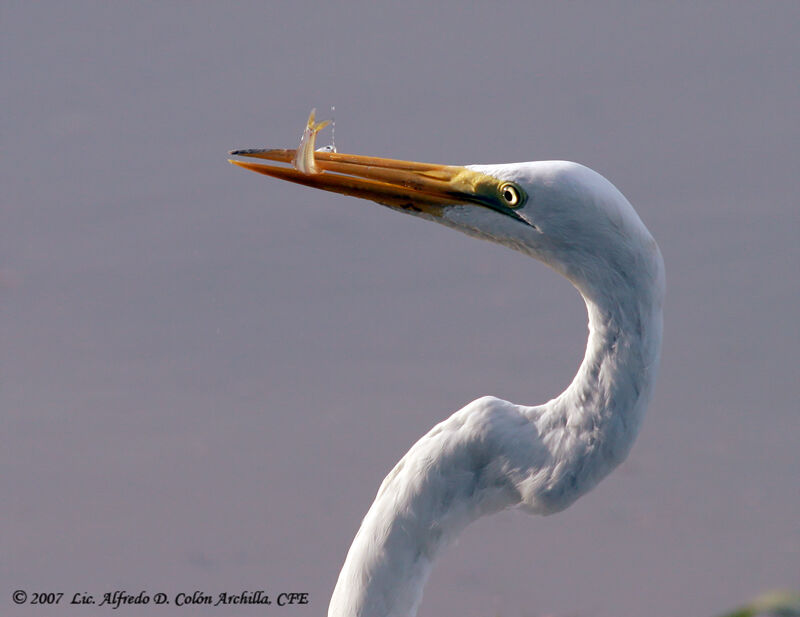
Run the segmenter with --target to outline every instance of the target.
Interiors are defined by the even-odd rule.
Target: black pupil
[[[504,193],[504,196],[507,201],[510,202],[514,201],[515,197],[515,196],[512,190],[507,188]]]

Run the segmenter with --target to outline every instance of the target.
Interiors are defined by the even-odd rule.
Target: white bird
[[[588,309],[589,333],[586,354],[573,381],[561,395],[539,406],[519,405],[490,396],[477,399],[434,427],[410,449],[384,480],[350,548],[331,598],[328,617],[414,617],[421,601],[423,588],[437,554],[473,520],[515,506],[529,513],[547,515],[564,509],[593,487],[625,459],[638,432],[655,383],[662,337],[662,307],[665,285],[663,261],[658,246],[627,199],[604,177],[582,165],[561,160],[492,165],[448,166],[333,153],[315,153],[315,174],[304,174],[292,168],[230,160],[241,167],[289,181],[368,199],[506,246],[541,261],[568,278],[581,294]],[[289,163],[296,157],[294,150],[238,150],[230,153]]]

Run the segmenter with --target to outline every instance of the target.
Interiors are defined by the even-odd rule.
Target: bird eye
[[[502,196],[506,203],[506,205],[512,208],[516,208],[522,204],[522,196],[520,190],[512,184],[508,183],[502,185],[500,189]]]

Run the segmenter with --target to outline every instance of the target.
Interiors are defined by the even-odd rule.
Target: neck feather
[[[662,323],[663,267],[657,254],[656,268],[644,285],[618,286],[614,297],[577,285],[586,301],[589,319],[589,336],[585,357],[572,383],[560,396],[538,407],[520,406],[492,397],[479,398],[433,428],[411,448],[385,479],[352,544],[331,599],[329,617],[414,617],[421,599],[422,590],[437,553],[470,522],[484,515],[517,505],[530,513],[547,514],[562,510],[594,486],[626,457],[637,433],[654,384],[660,348]]]
[[[538,433],[550,454],[551,464],[540,471],[540,480],[521,501],[521,506],[530,512],[548,514],[562,510],[588,491],[625,459],[637,435],[654,387],[659,361],[662,330],[661,287],[652,297],[631,293],[627,298],[619,294],[613,298],[584,295],[589,319],[589,335],[585,356],[573,381],[561,395],[543,405],[531,408],[524,413],[536,424]]]

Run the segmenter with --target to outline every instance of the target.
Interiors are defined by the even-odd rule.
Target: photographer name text
[[[148,605],[161,606],[165,605],[182,606],[195,606],[200,605],[213,606],[258,605],[280,607],[306,605],[310,603],[308,592],[282,592],[275,594],[269,594],[264,590],[208,593],[203,591],[179,592],[171,595],[163,592],[150,593],[146,591],[130,592],[123,590],[108,591],[97,595],[84,592],[69,593],[59,592],[29,592],[19,589],[12,593],[12,599],[15,604],[49,605],[54,606],[59,604],[104,607],[114,610],[127,607],[140,607]]]

